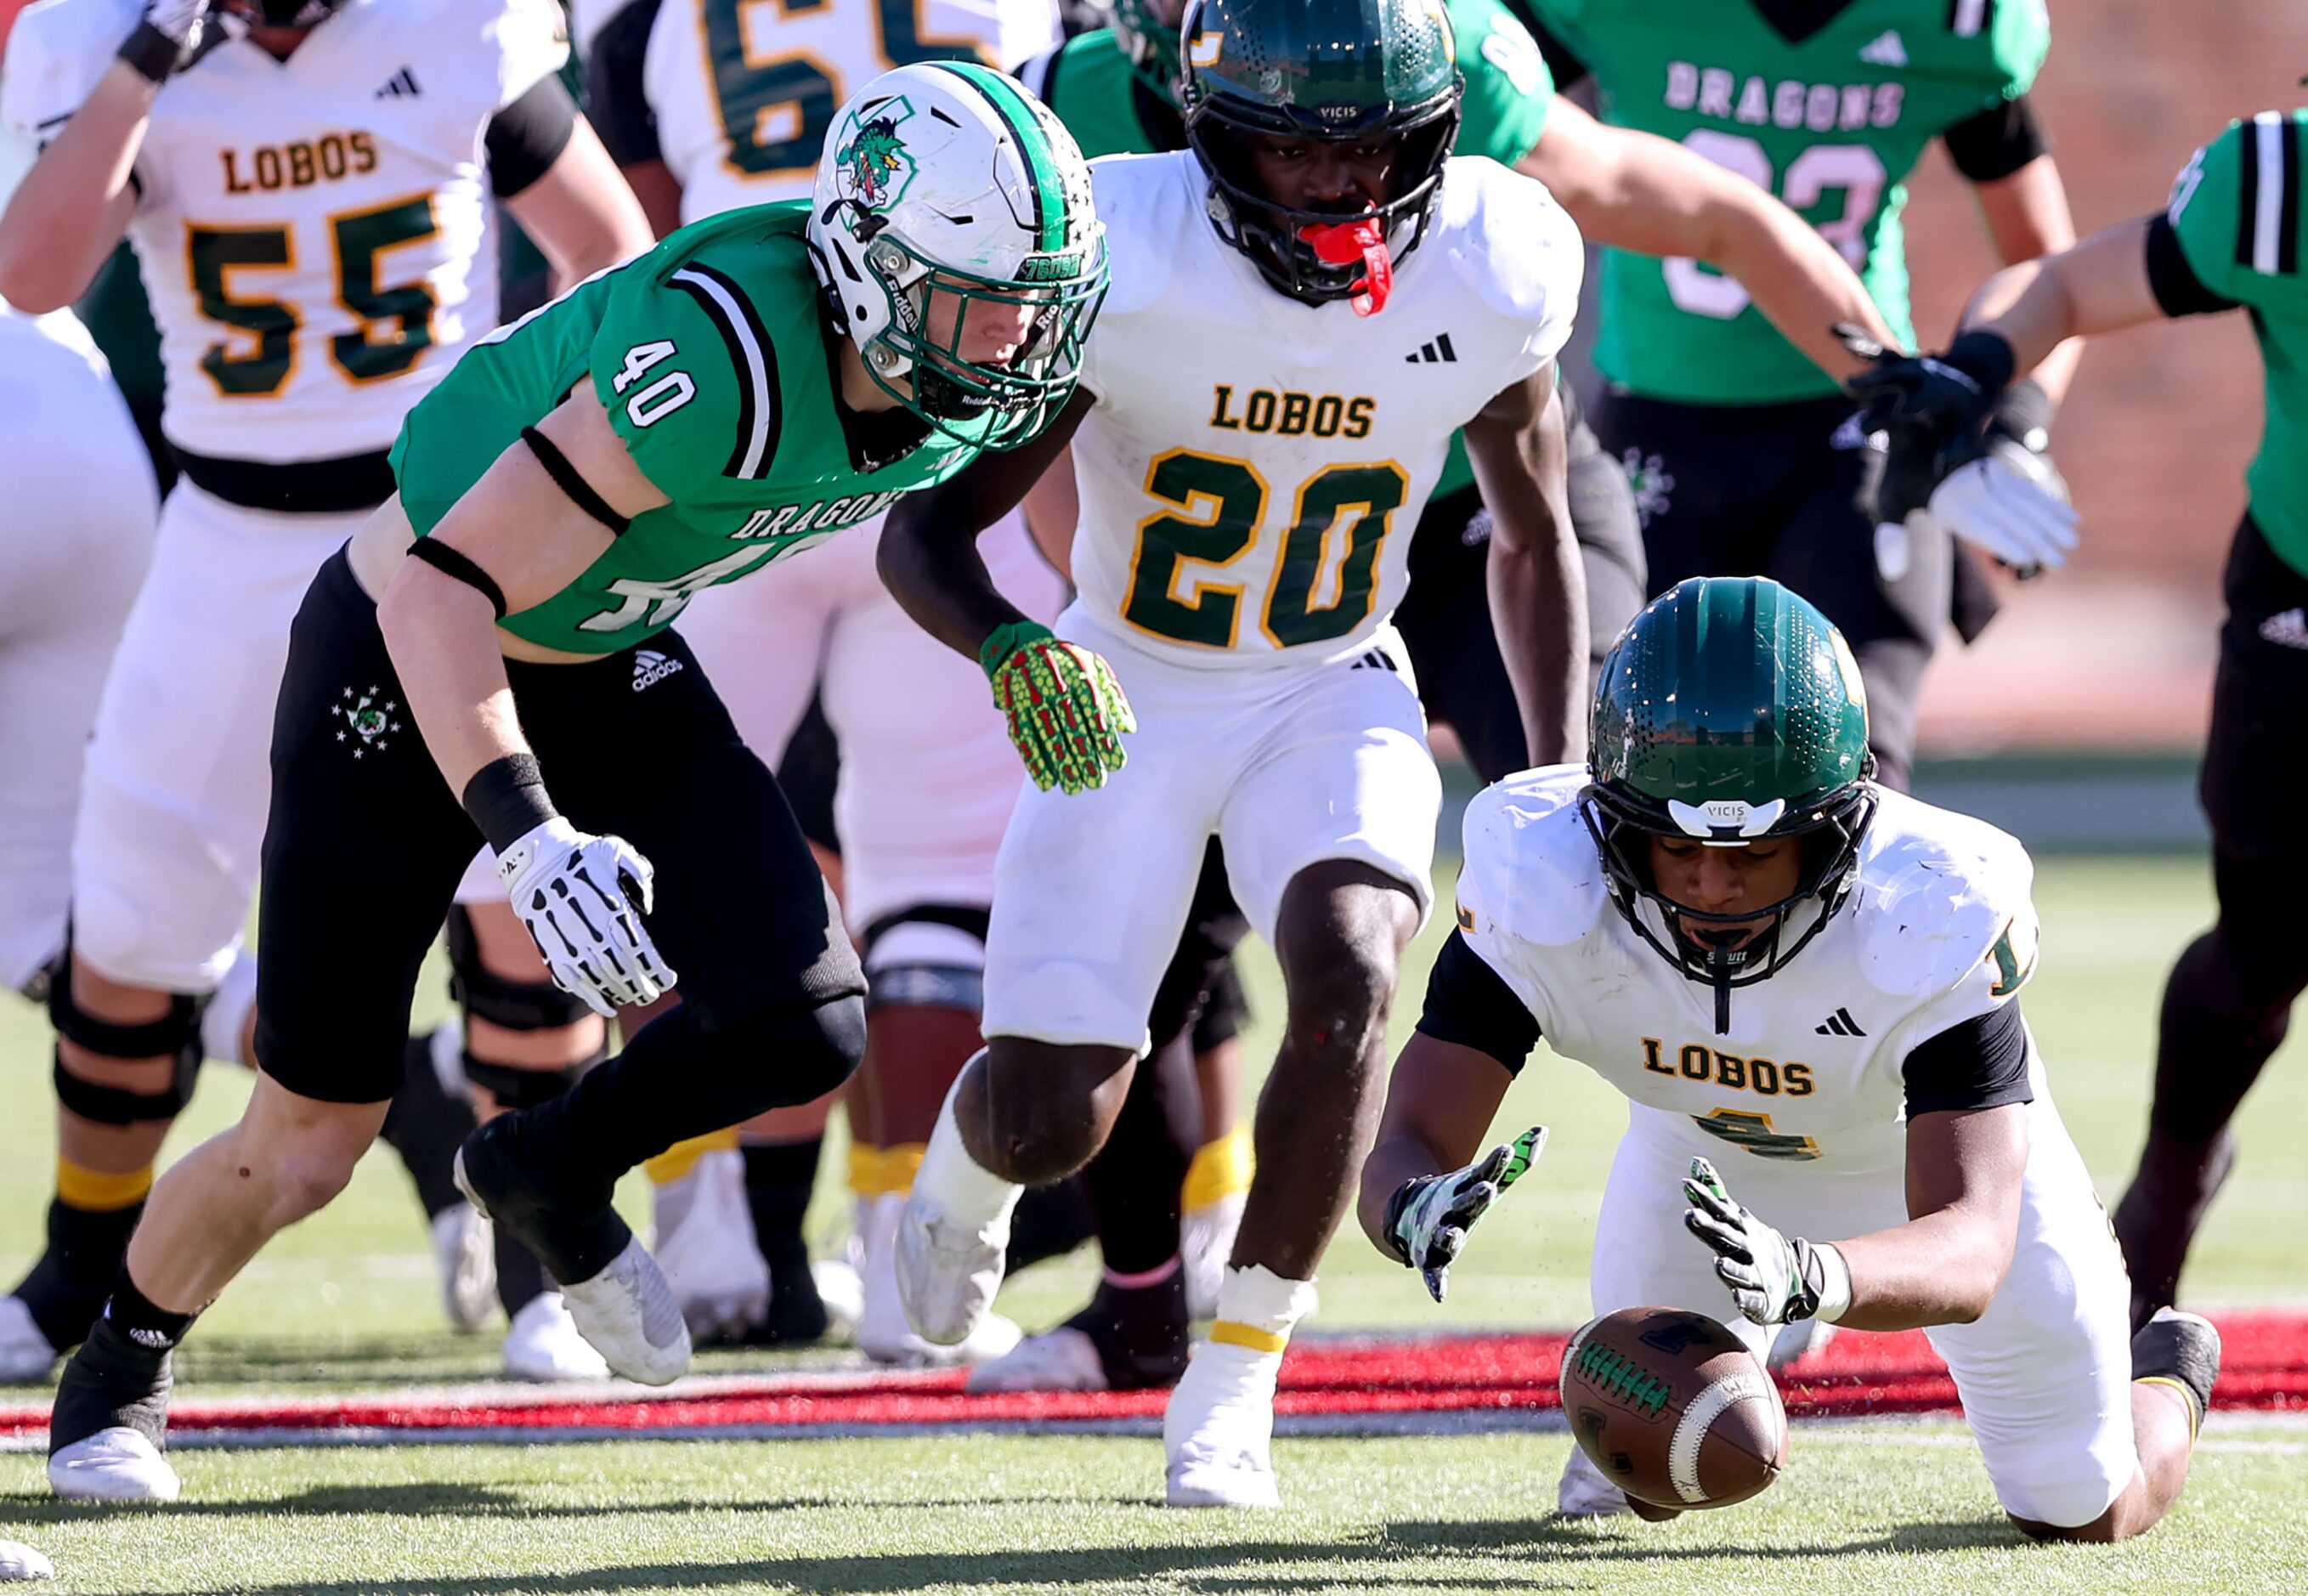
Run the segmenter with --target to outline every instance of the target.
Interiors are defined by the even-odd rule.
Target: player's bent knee
[[[759,1071],[766,1060],[773,1063],[775,1092],[764,1109],[807,1103],[845,1086],[863,1060],[866,1033],[866,1004],[862,996],[848,995],[814,1005],[789,1005],[746,1015],[710,1033],[719,1058],[731,1070]]]
[[[985,1079],[986,1108],[992,1142],[1000,1152],[1007,1177],[1027,1185],[1045,1185],[1064,1178],[1086,1165],[1102,1145],[1122,1109],[1133,1074],[1133,1055],[1127,1050],[1107,1047],[1060,1045],[1006,1035],[990,1039]]]
[[[470,1015],[511,1031],[535,1032],[576,1024],[593,1017],[582,1000],[555,986],[536,962],[533,948],[523,945],[530,964],[536,964],[533,979],[528,971],[507,973],[484,958],[483,938],[469,909],[461,903],[452,907],[446,921],[445,944],[451,971],[451,996]]]
[[[2139,1476],[2111,1497],[2108,1480],[2096,1472],[2063,1481],[2030,1482],[2023,1502],[2004,1504],[2007,1517],[2024,1532],[2037,1540],[2100,1543],[2121,1540],[2148,1526],[2131,1508],[2140,1487]]]

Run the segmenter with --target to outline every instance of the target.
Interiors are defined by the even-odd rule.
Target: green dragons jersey
[[[2250,309],[2264,366],[2264,435],[2246,477],[2252,513],[2273,550],[2295,570],[2308,574],[2308,277],[2302,276],[2305,221],[2301,201],[2303,173],[2308,170],[2308,109],[2270,113],[2232,124],[2217,140],[2196,153],[2176,179],[2166,216],[2189,265],[2206,289]]]
[[[637,516],[593,565],[553,597],[500,623],[518,637],[553,649],[596,655],[630,647],[669,625],[697,591],[741,576],[884,511],[906,492],[945,479],[976,455],[976,445],[922,427],[903,411],[840,418],[818,284],[804,242],[807,200],[728,211],[675,231],[646,255],[593,279],[471,349],[407,417],[391,458],[411,527],[424,536],[519,436],[587,379],[640,470],[672,502]],[[861,462],[857,436],[883,439],[886,460]]]
[[[1933,137],[2028,90],[2049,47],[2045,0],[1854,0],[1798,41],[1777,30],[1753,0],[1530,0],[1540,21],[1595,76],[1604,120],[1672,139],[1773,193],[1843,251],[1899,339],[1914,347],[1900,217],[1906,178]],[[1604,256],[1596,365],[1615,384],[1643,396],[1691,403],[1773,403],[1833,395],[1838,384],[1770,326],[1736,280],[1690,258],[1657,259],[1611,249]]]
[[[1445,10],[1453,34],[1465,90],[1453,154],[1486,156],[1511,168],[1539,142],[1554,95],[1554,82],[1535,39],[1501,0],[1446,0]],[[1176,111],[1142,82],[1110,28],[1077,35],[1063,47],[1027,65],[1018,74],[1060,118],[1089,160],[1109,155],[1156,153],[1184,147]],[[1470,487],[1475,479],[1461,440],[1454,436],[1450,453],[1429,502]]]

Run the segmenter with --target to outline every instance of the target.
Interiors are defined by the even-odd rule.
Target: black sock
[[[453,1184],[452,1170],[455,1151],[477,1124],[470,1104],[444,1091],[433,1062],[431,1034],[409,1037],[404,1048],[403,1083],[390,1104],[380,1137],[400,1155],[429,1220],[464,1200]]]
[[[814,1189],[822,1141],[814,1137],[805,1142],[741,1145],[748,1203],[759,1247],[771,1273],[771,1295],[765,1338],[772,1342],[819,1340],[826,1332],[829,1318],[810,1268],[802,1223]]]
[[[163,1444],[172,1379],[172,1351],[138,1342],[112,1318],[99,1320],[64,1371],[52,1410],[49,1445],[50,1454],[108,1428],[125,1427],[136,1430],[157,1446]],[[191,1316],[171,1316],[189,1323]]]
[[[127,1340],[137,1346],[162,1354],[181,1342],[201,1311],[181,1312],[165,1309],[151,1301],[133,1282],[124,1264],[118,1273],[110,1298],[104,1309],[103,1321],[116,1328]]]
[[[47,1244],[41,1255],[13,1294],[22,1299],[43,1336],[60,1351],[68,1350],[84,1339],[122,1273],[128,1242],[145,1206],[142,1199],[122,1209],[99,1212],[77,1208],[52,1197],[47,1214]]]
[[[1172,1266],[1162,1279],[1150,1285],[1123,1287],[1104,1277],[1089,1307],[1066,1322],[1068,1327],[1085,1332],[1097,1348],[1110,1386],[1116,1391],[1174,1385],[1184,1373],[1188,1359],[1189,1329],[1184,1272],[1173,1256]]]
[[[546,1271],[535,1254],[501,1227],[492,1231],[498,1299],[509,1320],[552,1286]]]

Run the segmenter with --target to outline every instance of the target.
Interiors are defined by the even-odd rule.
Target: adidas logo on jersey
[[[2292,649],[2308,650],[2308,611],[2297,608],[2269,617],[2257,629],[2261,639]]]
[[[635,651],[632,691],[640,693],[665,678],[684,669],[684,662],[657,651],[643,649]]]
[[[1419,350],[1405,357],[1407,364],[1456,363],[1457,358],[1449,335],[1445,332],[1438,335],[1436,339],[1422,345]]]
[[[421,91],[410,68],[405,65],[373,95],[374,99],[418,97]]]
[[[1858,1038],[1864,1038],[1867,1034],[1849,1014],[1847,1008],[1840,1007],[1825,1021],[1814,1028],[1817,1034]]]
[[[1862,47],[1858,55],[1859,60],[1867,64],[1904,68],[1909,63],[1902,40],[1897,30],[1887,30]]]

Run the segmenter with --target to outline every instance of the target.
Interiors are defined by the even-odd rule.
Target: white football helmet
[[[1073,139],[1050,112],[1010,77],[972,63],[936,62],[903,65],[870,82],[839,112],[819,162],[808,236],[838,316],[875,382],[926,422],[965,441],[998,448],[1025,441],[1058,412],[1074,388],[1081,347],[1108,280],[1104,230],[1094,212],[1088,167]],[[959,349],[970,302],[1032,303],[1038,312],[1026,342],[1006,365],[964,361]],[[954,298],[952,320],[931,315],[934,297]]]

